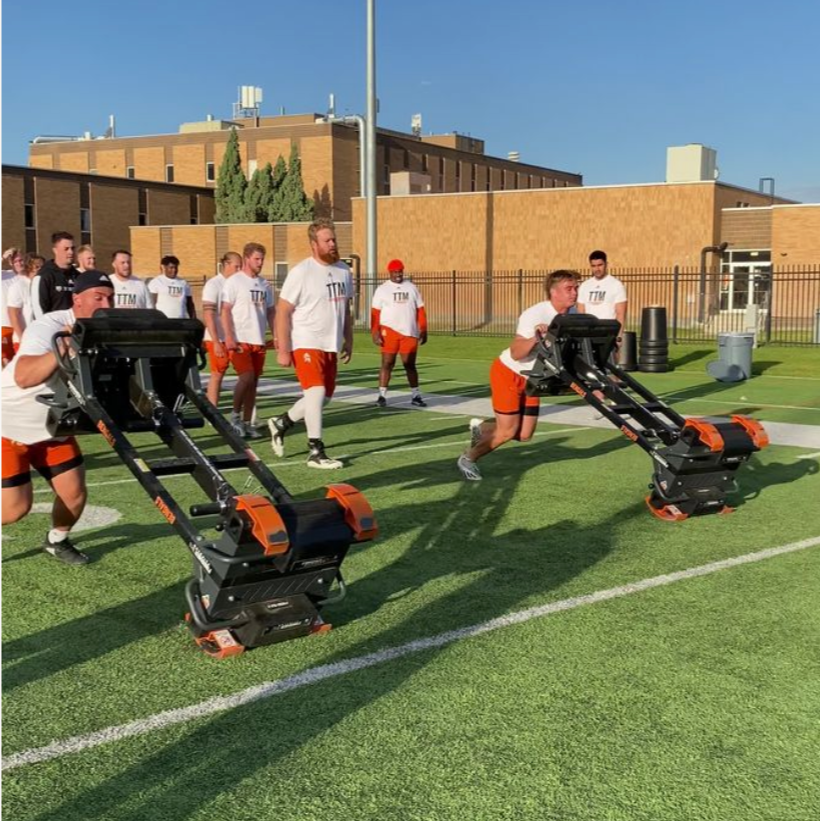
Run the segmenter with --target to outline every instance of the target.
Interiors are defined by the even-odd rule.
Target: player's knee
[[[21,520],[30,512],[32,505],[32,499],[24,499],[11,502],[3,501],[2,508],[2,525],[12,524]]]

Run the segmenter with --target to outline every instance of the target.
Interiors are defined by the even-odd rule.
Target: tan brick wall
[[[135,174],[135,178],[140,179],[159,181],[165,181],[165,149],[161,146],[154,147],[141,147],[133,149]]]
[[[0,242],[0,247],[4,250],[12,247],[25,248],[24,182],[21,177],[8,177],[3,179],[2,189],[2,238]]]
[[[54,168],[54,157],[50,154],[31,154],[29,161],[30,167],[39,168],[50,169]]]
[[[772,239],[772,210],[768,208],[741,208],[737,209],[726,209],[721,212],[720,241],[728,242],[730,247],[736,249],[770,249]]]
[[[90,169],[89,162],[89,156],[87,151],[79,152],[68,152],[57,155],[59,162],[55,167],[63,171],[70,171],[83,173],[87,173]]]
[[[115,149],[113,150],[97,150],[95,153],[95,166],[97,173],[101,175],[118,176],[125,177],[126,173],[126,161],[124,149]]]
[[[819,204],[812,205],[777,207],[772,210],[772,258],[774,266],[785,265],[818,265],[821,240],[819,225]]]
[[[256,142],[256,152],[259,168],[263,168],[266,163],[270,161],[272,168],[275,166],[279,156],[281,155],[287,164],[290,152],[291,139],[286,138],[278,139],[258,139]],[[222,155],[219,156],[221,161]]]
[[[160,229],[156,227],[131,227],[130,232],[131,238],[130,245],[133,257],[133,269],[135,274],[143,278],[153,277],[159,273],[159,261],[162,257],[161,250]]]
[[[38,252],[48,259],[52,257],[51,246],[51,234],[58,231],[68,231],[74,235],[77,245],[80,245],[80,204],[79,187],[76,182],[46,179],[41,177],[34,180],[35,189],[36,221],[38,240]]]
[[[246,242],[258,242],[266,247],[267,253],[263,273],[267,277],[273,277],[275,262],[287,262],[290,267],[311,255],[307,234],[307,223],[274,224],[200,225],[177,225],[161,229],[170,233],[171,252],[181,259],[181,275],[193,279],[206,275],[210,276],[216,269],[218,261],[218,252],[216,238],[218,230],[227,232],[227,249],[241,253]],[[152,276],[156,273],[162,253],[160,227],[132,227],[130,231],[132,252],[134,256],[135,268],[142,276]],[[350,256],[351,250],[351,223],[337,223],[337,232],[341,257]],[[283,238],[279,247],[276,241],[277,234]]]
[[[311,199],[322,194],[323,186],[328,185],[329,195],[332,201],[336,198],[333,187],[334,177],[334,159],[331,139],[326,137],[302,138],[299,147],[303,180],[303,187],[307,196]]]
[[[201,145],[177,145],[172,148],[172,160],[174,167],[174,182],[178,184],[184,184],[202,186],[206,185],[205,146]]]
[[[185,226],[180,225],[172,227],[172,240],[173,254],[181,260],[180,275],[187,278],[197,276],[212,275],[216,270],[215,236],[213,231],[203,231],[197,226]]]
[[[113,186],[91,185],[90,190],[92,241],[97,257],[97,266],[104,270],[110,271],[111,254],[118,249],[129,249],[131,239],[129,226],[138,224],[138,194],[137,189]]]
[[[149,190],[147,194],[148,220],[151,225],[190,225],[190,202],[188,193],[179,193]]]
[[[698,265],[701,247],[713,243],[714,184],[673,186],[630,186],[606,188],[573,188],[435,196],[383,198],[378,199],[379,271],[395,255],[417,270],[506,270],[563,267],[586,268],[589,250],[605,248],[615,267],[681,266]],[[365,257],[364,200],[353,201],[353,251]]]

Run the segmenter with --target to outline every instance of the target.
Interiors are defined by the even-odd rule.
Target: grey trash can
[[[752,353],[756,335],[752,333],[720,333],[718,337],[718,344],[719,360],[708,363],[707,368],[708,373],[718,381],[727,382],[736,382],[746,380],[752,376]]]

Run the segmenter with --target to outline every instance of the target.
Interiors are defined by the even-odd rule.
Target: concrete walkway
[[[594,409],[586,405],[552,405],[542,400],[539,421],[564,426],[574,426],[613,430],[613,425],[605,419],[594,419]],[[492,418],[493,414],[490,399],[438,394],[425,394],[425,400],[428,404],[428,411],[471,417]],[[763,425],[769,436],[772,444],[789,446],[818,451],[821,429],[817,426],[764,421]],[[337,388],[333,401],[361,405],[375,405],[376,389],[347,386],[341,383]],[[258,395],[272,398],[282,396],[284,405],[286,396],[298,396],[301,390],[297,382],[262,378]],[[410,392],[390,390],[387,408],[408,409],[423,413],[422,409],[410,408]],[[231,389],[235,378],[225,377],[224,390]],[[705,417],[711,421],[727,421],[727,417],[712,417]]]

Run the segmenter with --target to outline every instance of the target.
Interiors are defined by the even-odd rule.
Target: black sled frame
[[[204,328],[198,320],[169,319],[156,310],[101,310],[90,319],[79,319],[71,331],[56,335],[53,346],[62,379],[53,395],[42,399],[50,406],[48,426],[53,437],[99,432],[104,437],[187,546],[193,557],[193,577],[186,586],[187,622],[197,644],[210,655],[222,659],[247,649],[331,629],[319,614],[322,607],[342,600],[346,590],[340,567],[352,542],[375,539],[377,527],[372,509],[361,493],[348,484],[329,485],[325,499],[297,502],[204,395],[197,368]],[[183,510],[162,482],[162,477],[189,473],[210,500]],[[145,460],[125,434],[153,432],[171,452],[171,457]],[[187,431],[210,425],[230,451],[208,456]],[[222,472],[234,468],[247,468],[266,495],[239,493]],[[192,520],[216,515],[216,538],[207,538]]]
[[[712,423],[705,420],[683,417],[613,362],[613,353],[620,326],[616,320],[601,320],[586,314],[568,314],[556,317],[536,349],[537,359],[534,368],[527,374],[529,395],[548,396],[574,392],[592,406],[627,437],[647,452],[653,460],[653,474],[646,502],[652,514],[663,520],[680,521],[695,515],[731,512],[726,497],[738,489],[734,474],[740,465],[770,443],[761,423],[737,414],[728,422]]]

